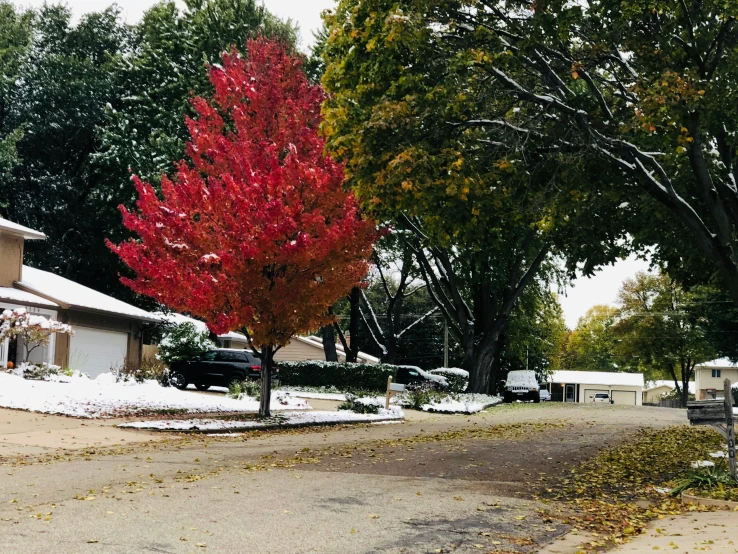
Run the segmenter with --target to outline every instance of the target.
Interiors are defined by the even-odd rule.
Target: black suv
[[[249,379],[261,379],[261,359],[257,357],[255,353],[249,350],[229,349],[214,349],[192,359],[193,360],[174,362],[170,368],[170,383],[177,388],[184,389],[191,383],[195,385],[197,389],[202,391],[206,390],[211,386],[228,386],[235,381],[239,382]],[[277,379],[278,368],[274,368],[272,375],[273,380]]]

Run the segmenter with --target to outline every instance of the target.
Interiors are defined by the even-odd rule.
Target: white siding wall
[[[625,403],[625,398],[629,399],[629,405],[633,402],[630,394],[615,394],[619,391],[626,391],[630,393],[635,393],[635,405],[642,405],[642,387],[622,386],[587,385],[583,384],[579,386],[579,403],[591,403],[592,399],[588,396],[593,396],[595,391],[609,394],[618,403]],[[622,399],[619,402],[618,398]]]

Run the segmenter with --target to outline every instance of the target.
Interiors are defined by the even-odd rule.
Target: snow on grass
[[[446,413],[465,413],[469,414],[478,412],[502,402],[502,398],[496,396],[492,396],[481,394],[459,394],[457,395],[444,397],[437,401],[422,405],[422,411]]]
[[[279,390],[288,393],[292,396],[299,398],[316,399],[341,401],[345,401],[347,393],[338,390],[333,388],[327,390],[331,392],[323,392],[323,389],[314,388],[288,387],[280,387]]]
[[[184,420],[157,420],[126,423],[117,426],[123,428],[171,431],[192,431],[207,432],[249,430],[264,428],[289,427],[295,427],[309,425],[318,425],[352,423],[379,423],[400,421],[405,417],[401,410],[380,410],[380,414],[359,414],[347,411],[337,411],[285,412],[276,417],[260,420],[255,419],[245,421],[196,418]]]
[[[111,373],[103,374],[94,380],[79,375],[54,381],[42,381],[28,380],[0,371],[0,407],[20,409],[44,413],[65,415],[87,418],[104,418],[128,416],[161,411],[176,411],[189,414],[235,412],[258,412],[259,400],[252,398],[235,399],[223,396],[207,395],[160,386],[156,381],[117,383]],[[306,401],[276,390],[272,396],[272,410],[311,409]]]

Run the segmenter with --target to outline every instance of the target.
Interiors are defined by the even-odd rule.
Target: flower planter
[[[725,500],[708,498],[682,493],[681,498],[682,503],[691,503],[700,505],[722,507],[728,507],[732,509],[738,509],[738,502]]]

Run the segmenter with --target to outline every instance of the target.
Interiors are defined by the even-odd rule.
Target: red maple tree
[[[178,311],[185,311],[204,319],[215,334],[243,328],[254,346],[261,348],[262,367],[260,416],[270,416],[271,379],[273,354],[294,335],[316,329],[330,322],[327,309],[365,276],[376,233],[376,222],[362,218],[354,196],[342,189],[343,167],[324,153],[324,142],[318,132],[324,90],[307,82],[300,59],[275,41],[259,38],[247,43],[247,59],[234,52],[223,55],[223,65],[210,68],[210,79],[214,89],[212,100],[197,97],[191,102],[198,116],[186,122],[191,137],[185,150],[190,163],[180,160],[174,178],[163,177],[160,198],[151,185],[134,178],[139,197],[133,213],[121,206],[124,225],[139,237],[110,247],[135,273],[135,279],[122,278],[123,284]]]

